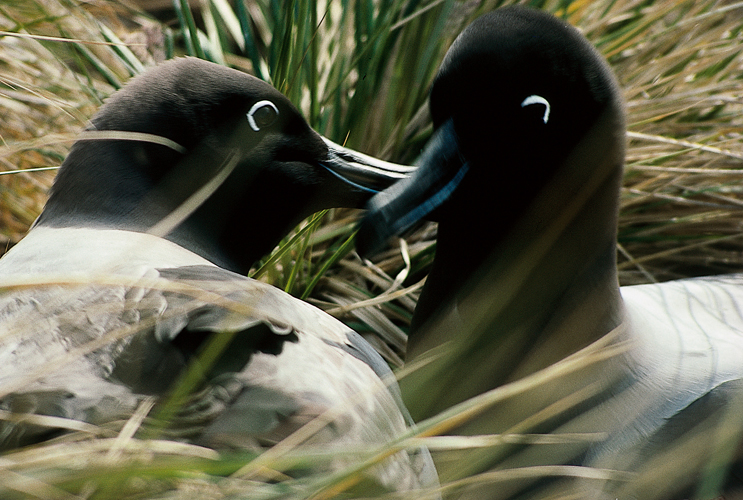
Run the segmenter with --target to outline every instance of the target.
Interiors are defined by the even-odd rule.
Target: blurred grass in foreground
[[[412,162],[431,130],[426,104],[428,86],[449,43],[474,17],[505,2],[404,1],[253,2],[202,0],[194,10],[178,0],[166,25],[123,3],[100,1],[81,3],[70,0],[8,0],[0,8],[0,160],[5,171],[59,166],[71,143],[104,98],[145,67],[174,54],[191,54],[231,65],[267,79],[297,104],[313,127],[335,141],[392,160]],[[619,235],[620,280],[627,284],[743,269],[743,138],[743,42],[742,3],[715,1],[555,1],[526,2],[569,19],[606,55],[618,75],[626,96],[630,131]],[[4,497],[57,498],[139,498],[174,488],[180,497],[320,498],[344,477],[312,477],[292,482],[271,482],[283,469],[324,459],[321,453],[287,447],[257,461],[252,453],[224,456],[193,446],[166,441],[142,441],[132,438],[147,412],[105,429],[84,427],[58,441],[4,456],[0,461],[0,480]],[[423,274],[433,255],[436,228],[428,223],[394,248],[377,256],[374,268],[362,264],[349,245],[355,214],[338,209],[308,221],[257,271],[261,278],[328,309],[366,336],[396,366],[404,353],[404,330],[412,313]],[[40,211],[54,171],[0,174],[0,226],[6,247],[17,241]],[[447,419],[461,419],[500,398],[516,397],[526,388],[570,371],[559,365],[550,372],[523,381],[422,424],[422,430],[434,434],[447,429]],[[499,446],[513,441],[550,438],[525,435],[526,423],[510,436],[435,438],[426,442],[433,448],[456,449]],[[650,485],[670,479],[663,472],[673,468],[671,461],[656,468]],[[499,476],[473,477],[469,482],[507,480],[507,470]],[[441,463],[442,478],[459,464],[454,460]],[[373,462],[377,450],[362,450],[361,455]],[[410,441],[390,444],[415,446],[421,442],[411,434]]]

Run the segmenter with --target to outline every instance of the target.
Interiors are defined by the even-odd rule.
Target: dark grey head
[[[109,99],[92,120],[91,126],[72,148],[57,177],[38,225],[59,227],[78,226],[147,231],[222,173],[230,176],[166,237],[229,269],[243,273],[297,223],[319,209],[343,206],[358,207],[373,193],[403,176],[406,169],[374,160],[336,146],[314,132],[287,98],[268,84],[249,75],[192,57],[169,61],[136,78]],[[153,137],[128,134],[121,132],[147,134]]]
[[[420,310],[427,293],[430,298],[435,273],[440,287],[454,291],[506,239],[527,210],[560,173],[565,191],[560,194],[566,204],[599,170],[603,179],[611,178],[601,221],[601,235],[590,235],[603,241],[585,243],[614,251],[611,245],[616,233],[616,209],[624,149],[624,112],[615,77],[602,57],[576,29],[549,14],[521,7],[506,7],[480,17],[463,31],[446,55],[430,92],[430,106],[436,132],[418,161],[419,169],[409,178],[372,197],[356,240],[360,253],[369,253],[380,247],[390,235],[403,231],[423,216],[439,222],[436,262],[419,305]]]

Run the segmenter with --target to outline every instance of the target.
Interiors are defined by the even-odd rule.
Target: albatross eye
[[[247,113],[247,119],[252,129],[257,132],[258,131],[273,124],[278,117],[279,113],[278,109],[271,101],[263,100],[254,104]]]
[[[542,119],[544,124],[547,124],[549,119],[551,109],[550,104],[544,97],[537,95],[531,95],[526,98],[521,104],[522,108],[527,106],[536,105],[544,105],[544,111]]]

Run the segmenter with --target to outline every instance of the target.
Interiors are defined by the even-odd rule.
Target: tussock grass
[[[331,1],[316,8],[314,2],[235,2],[204,0],[192,11],[184,0],[175,0],[173,14],[164,26],[126,3],[95,1],[82,4],[69,0],[11,0],[0,6],[0,226],[3,248],[17,242],[41,210],[54,170],[7,172],[58,167],[74,138],[105,97],[145,67],[174,54],[191,54],[246,70],[271,82],[300,107],[310,124],[329,138],[374,155],[401,162],[412,161],[432,130],[426,106],[427,88],[449,43],[474,17],[507,2],[379,0],[375,2]],[[742,1],[545,0],[529,3],[563,16],[579,28],[608,58],[619,78],[626,99],[629,125],[627,161],[620,218],[618,260],[623,285],[743,270],[743,44]],[[135,439],[137,428],[149,425],[146,405],[128,421],[102,427],[70,425],[72,432],[54,441],[0,457],[0,489],[4,498],[219,498],[233,495],[254,498],[326,498],[357,471],[285,480],[290,469],[329,459],[320,451],[290,446],[258,462],[254,451],[219,456],[210,450],[172,441]],[[308,220],[253,272],[254,276],[306,298],[339,316],[368,338],[393,365],[401,366],[406,332],[425,270],[435,250],[435,225],[425,224],[366,266],[351,250],[355,213],[335,209]],[[472,414],[588,366],[592,361],[578,358],[472,400],[426,422],[384,450],[348,450],[369,464],[397,449],[423,444],[449,453],[440,464],[445,493],[524,477],[585,475],[600,481],[612,476],[612,471],[528,467],[458,478],[460,451],[478,448],[494,449],[519,442],[555,439],[527,432],[548,414],[534,414],[506,434],[449,439],[435,436]],[[648,485],[646,499],[656,495],[663,481],[672,481],[674,460],[694,449],[694,435],[671,457],[634,482]],[[591,395],[577,389],[552,410],[571,408]],[[721,441],[737,434],[738,426],[720,426]],[[597,436],[577,435],[560,438],[589,441]]]
[[[105,98],[122,85],[147,59],[145,26],[155,30],[156,25],[133,11],[129,23],[141,25],[139,36],[133,36],[134,45],[129,47],[119,40],[112,30],[96,20],[92,14],[71,1],[14,1],[0,5],[0,107],[0,160],[4,172],[57,167],[64,158],[76,135]],[[53,170],[30,173],[4,174],[0,177],[0,231],[3,248],[18,241],[41,210],[54,174]],[[96,10],[107,13],[107,18],[119,24],[116,14],[130,12],[122,7],[117,9],[109,7]]]

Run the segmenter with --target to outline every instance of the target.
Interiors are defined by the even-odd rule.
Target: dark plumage
[[[262,80],[231,69],[189,57],[168,62],[140,76],[110,98],[94,118],[88,130],[99,134],[109,131],[136,132],[164,138],[166,142],[151,142],[138,136],[123,141],[87,136],[75,144],[60,171],[46,206],[36,225],[43,227],[90,227],[148,231],[220,172],[232,169],[230,176],[194,212],[165,237],[226,268],[243,274],[303,218],[323,208],[360,205],[369,195],[369,188],[385,187],[408,172],[409,168],[376,161],[330,143],[311,129],[293,105],[282,94]],[[358,187],[345,182],[329,170],[358,182]]]
[[[210,366],[179,414],[169,423],[165,434],[217,449],[270,447],[326,410],[337,416],[307,439],[324,450],[382,445],[405,431],[408,418],[386,363],[362,338],[339,321],[273,287],[241,276],[297,222],[322,208],[361,205],[371,193],[405,175],[411,168],[388,164],[339,147],[314,132],[287,99],[268,84],[242,73],[192,58],[168,62],[137,78],[107,101],[64,162],[44,210],[29,234],[0,260],[0,409],[11,413],[47,415],[102,425],[128,417],[147,396],[164,397],[195,360],[212,333],[227,345]],[[436,485],[436,475],[427,452],[401,452],[365,473],[369,479],[392,491]],[[34,443],[59,434],[62,429],[35,424],[17,416],[0,422],[0,448],[7,449]],[[338,470],[353,461],[346,455],[318,467]]]
[[[475,434],[521,432],[564,434],[584,433],[584,438],[567,437],[551,445],[501,446],[460,459],[460,474],[533,466],[546,468],[502,475],[513,478],[465,490],[465,498],[686,498],[695,491],[711,459],[735,458],[741,419],[725,420],[736,413],[743,373],[743,275],[734,275],[619,288],[615,263],[618,199],[625,145],[624,111],[616,81],[607,64],[577,30],[547,14],[520,7],[503,8],[479,18],[460,35],[448,53],[431,90],[430,104],[436,130],[413,175],[372,198],[357,239],[361,252],[371,252],[392,234],[427,216],[439,221],[436,257],[414,316],[410,340],[411,358],[446,344],[448,352],[405,381],[402,389],[425,401],[416,416],[427,416],[453,404],[545,369],[552,375],[489,408],[475,420],[462,425],[458,432]],[[705,487],[725,485],[725,473]],[[663,476],[662,467],[671,464],[672,474]],[[726,456],[719,448],[721,441],[732,454]],[[734,474],[729,474],[726,487],[733,487]]]

